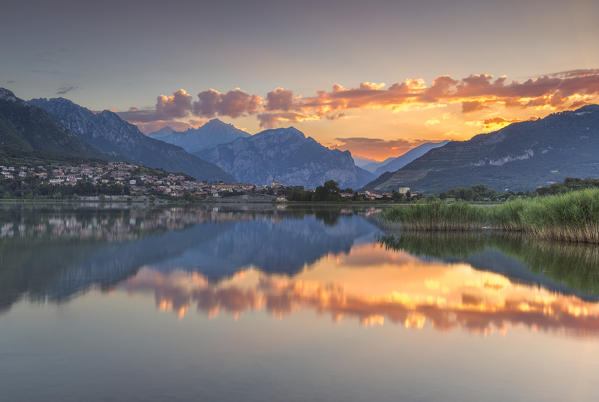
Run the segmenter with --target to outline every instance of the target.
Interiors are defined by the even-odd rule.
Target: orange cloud
[[[484,119],[483,124],[485,129],[496,130],[506,126],[510,124],[518,122],[525,121],[526,120],[516,119],[506,119],[502,117],[493,117],[495,118]],[[532,118],[529,120],[533,120],[537,118]]]
[[[391,156],[397,156],[403,154],[413,148],[427,141],[428,140],[406,140],[402,139],[388,140],[359,137],[351,137],[349,138],[336,138],[336,140],[340,142],[332,146],[332,148],[343,150],[351,150],[353,154],[374,159],[381,160]]]
[[[318,118],[312,116],[296,112],[277,112],[275,113],[262,113],[257,115],[261,127],[271,128],[276,126],[282,122],[286,122],[290,123],[316,119]]]
[[[334,119],[345,116],[345,112],[352,109],[383,108],[399,111],[408,107],[438,107],[453,104],[461,105],[463,113],[476,112],[495,105],[508,108],[562,110],[595,102],[599,99],[599,69],[567,71],[533,78],[523,81],[508,81],[506,75],[496,78],[488,74],[473,74],[459,80],[446,75],[438,76],[429,86],[422,78],[407,79],[402,82],[392,84],[386,88],[383,83],[362,82],[357,88],[347,88],[335,83],[330,91],[321,90],[311,97],[295,96],[291,89],[277,88],[267,93],[265,98],[237,89],[222,93],[213,89],[200,92],[197,101],[192,103],[190,95],[182,89],[169,96],[159,95],[155,109],[151,110],[121,112],[121,117],[134,122],[146,122],[180,117],[190,114],[202,117],[227,116],[234,118],[249,115],[256,115],[262,127],[271,127],[282,123],[309,120]]]
[[[596,101],[599,94],[599,70],[576,70],[538,77],[521,82],[515,81],[507,84],[507,77],[503,76],[496,78],[488,74],[474,74],[460,80],[447,76],[438,76],[429,87],[422,79],[408,79],[401,83],[396,83],[385,89],[383,84],[362,83],[356,88],[346,88],[338,84],[334,85],[330,92],[319,91],[316,96],[303,98],[299,97],[293,98],[291,91],[277,88],[276,95],[286,94],[285,102],[280,109],[286,111],[293,110],[305,119],[309,116],[315,119],[326,118],[331,112],[343,110],[366,108],[388,108],[398,111],[402,106],[411,105],[432,106],[456,103],[461,104],[463,114],[482,110],[492,105],[498,105],[506,107],[537,108],[546,106],[553,110],[583,105]],[[280,121],[290,121],[283,115],[278,114],[277,102],[268,103],[269,113],[261,115],[260,120],[272,125]]]
[[[429,127],[437,125],[441,123],[441,121],[437,119],[430,119],[425,122],[425,126]]]

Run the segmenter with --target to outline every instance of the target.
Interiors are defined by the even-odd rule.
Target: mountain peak
[[[48,103],[53,105],[68,106],[68,107],[81,108],[80,106],[75,104],[75,103],[68,99],[63,97],[57,97],[55,98],[38,98],[32,99],[28,102],[32,104],[44,102],[42,103]]]
[[[16,97],[13,92],[5,88],[0,88],[0,100],[4,100],[13,102],[17,102],[21,101],[22,103],[22,100]]]
[[[13,92],[0,87],[0,101],[0,122],[3,126],[0,130],[0,140],[3,146],[8,146],[25,151],[39,151],[49,154],[68,156],[99,158],[103,156],[99,151],[88,144],[74,133],[66,129],[58,122],[53,119],[51,115],[41,108],[32,105],[15,96]]]
[[[57,98],[53,98],[49,99],[51,100],[58,103],[71,104],[79,107],[79,105],[77,105],[69,99],[62,97],[55,97]]]
[[[232,142],[239,138],[251,136],[250,134],[237,128],[233,124],[229,124],[215,118],[207,122],[203,125],[197,128],[190,127],[184,131],[177,131],[168,126],[154,132],[148,133],[149,137],[165,142],[182,147],[187,151],[194,154],[200,151],[211,148],[217,145]]]
[[[271,183],[274,177],[278,182],[288,185],[314,188],[331,179],[337,181],[342,188],[358,188],[373,178],[371,174],[356,167],[349,151],[343,151],[330,149],[293,127],[266,129],[252,136],[241,138],[227,144],[221,144],[211,149],[207,149],[197,154],[202,158],[214,163],[235,176],[237,180],[258,185]]]
[[[176,132],[172,127],[168,126],[165,126],[154,132],[151,134],[168,134]]]
[[[76,104],[70,100],[62,97],[56,98],[37,98],[29,100],[28,104],[44,109],[51,114],[64,115],[77,115],[81,117],[95,114],[91,110]]]
[[[136,126],[124,120],[114,112],[107,110],[103,110],[94,114],[106,122],[117,126],[124,127],[130,126],[135,128],[135,131],[138,131],[140,135],[143,135]]]
[[[217,118],[213,118],[203,125],[208,127],[227,126],[232,126],[234,125],[230,124],[224,122]]]
[[[305,134],[299,130],[292,126],[284,128],[280,128],[268,129],[256,134],[256,136],[269,136],[273,135],[282,136],[289,138],[296,137],[306,138]]]

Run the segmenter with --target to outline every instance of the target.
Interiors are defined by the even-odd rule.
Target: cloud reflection
[[[396,324],[409,328],[422,328],[427,325],[441,331],[448,331],[459,328],[478,334],[506,333],[509,328],[520,326],[536,331],[548,331],[580,336],[599,336],[599,303],[585,301],[575,295],[563,295],[532,285],[514,283],[501,274],[479,271],[466,264],[448,264],[421,260],[406,253],[389,251],[372,245],[355,247],[345,258],[330,255],[320,260],[307,270],[292,278],[274,274],[266,274],[252,268],[239,273],[225,281],[213,283],[200,274],[175,271],[165,274],[147,266],[121,286],[129,292],[154,293],[157,308],[166,311],[173,311],[181,317],[192,308],[211,317],[222,311],[237,317],[247,312],[265,311],[279,318],[287,317],[296,311],[308,309],[321,314],[329,314],[335,323],[345,319],[355,319],[364,326]],[[380,254],[370,265],[365,264],[366,256]]]

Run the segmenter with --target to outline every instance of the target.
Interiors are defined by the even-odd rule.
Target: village
[[[92,164],[86,163],[78,165],[50,166],[0,166],[0,179],[11,180],[37,179],[43,184],[58,186],[73,186],[85,182],[94,186],[103,185],[120,185],[130,189],[130,195],[138,196],[145,195],[163,195],[173,197],[183,197],[186,193],[202,197],[216,197],[224,193],[244,193],[265,190],[268,186],[255,186],[250,184],[236,183],[205,183],[186,175],[169,173],[124,162],[110,162],[105,164]]]
[[[8,166],[0,165],[0,180],[18,182],[34,182],[39,184],[60,187],[74,186],[86,184],[96,187],[103,186],[120,186],[127,191],[124,195],[142,198],[154,197],[179,198],[189,196],[200,199],[208,199],[215,200],[225,198],[237,197],[241,201],[259,200],[265,197],[272,201],[285,202],[287,193],[299,188],[286,186],[274,180],[267,185],[256,185],[244,183],[226,183],[222,182],[210,183],[197,180],[185,174],[170,173],[160,170],[125,162],[92,163],[73,165],[62,165],[58,164],[30,166]],[[339,193],[341,199],[351,200],[358,197],[362,200],[383,200],[393,198],[393,193],[381,193],[369,190],[353,192],[344,190]],[[404,195],[409,194],[409,188],[400,188],[399,193]]]

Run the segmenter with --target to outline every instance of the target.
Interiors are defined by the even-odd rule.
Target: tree
[[[340,190],[337,182],[333,180],[330,180],[325,182],[322,186],[318,186],[314,192],[312,200],[315,201],[339,201],[341,198],[340,193],[339,195]]]
[[[329,180],[325,182],[323,186],[326,188],[329,193],[339,193],[340,191],[338,184],[335,180]]]

